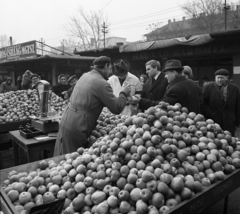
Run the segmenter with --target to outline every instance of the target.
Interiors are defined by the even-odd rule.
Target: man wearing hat
[[[31,89],[36,89],[36,86],[37,84],[40,80],[40,76],[36,74],[32,74],[30,80],[31,78],[31,83],[32,81],[31,85]]]
[[[200,113],[200,103],[201,99],[200,98],[199,89],[195,82],[187,78],[182,74],[183,68],[180,61],[176,60],[172,59],[174,60],[168,60],[166,63],[165,68],[163,71],[167,80],[169,84],[164,95],[162,99],[156,102],[156,101],[145,100],[145,105],[149,107],[152,106],[157,105],[159,101],[164,101],[170,104],[170,105],[174,105],[177,103],[181,104],[182,107],[186,107],[190,113],[191,112]]]
[[[168,83],[163,72],[161,70],[160,72],[161,66],[161,65],[159,61],[155,60],[150,60],[145,64],[146,68],[146,72],[149,77],[149,78],[145,84],[143,85],[143,89],[142,98],[146,98],[145,99],[141,99],[139,103],[139,108],[143,110],[149,109],[148,102],[144,102],[147,100],[158,101],[161,99],[162,99],[168,85]]]
[[[52,91],[58,96],[64,98],[64,93],[62,93],[67,91],[72,87],[68,84],[67,83],[67,79],[66,75],[62,74],[61,73],[58,77],[58,83],[54,86],[52,87]]]
[[[130,93],[130,89],[128,86],[124,87],[118,97],[115,96],[110,85],[107,81],[107,77],[111,68],[111,59],[105,56],[97,57],[93,62],[93,69],[88,72],[83,74],[76,84],[71,95],[69,104],[64,112],[59,126],[59,130],[56,142],[55,147],[54,155],[60,155],[77,151],[77,149],[81,147],[86,148],[88,147],[87,140],[91,134],[96,125],[98,118],[104,107],[107,107],[112,113],[116,114],[120,114],[124,108],[127,102],[127,98]]]
[[[204,87],[203,92],[203,98],[204,106],[203,113],[205,117],[214,120],[214,122],[219,124],[223,130],[228,130],[234,137],[235,130],[240,124],[240,97],[239,88],[235,84],[228,82],[229,76],[229,72],[225,69],[220,69],[215,72],[215,82],[209,84]]]
[[[127,85],[131,87],[130,95],[128,99],[140,99],[142,91],[142,86],[139,79],[134,75],[130,73],[130,71],[131,67],[129,62],[125,60],[119,59],[121,60],[117,60],[114,64],[113,71],[112,69],[113,76],[110,77],[108,81],[111,86],[113,90],[113,94],[117,97],[119,97],[119,95],[123,89]],[[132,115],[137,113],[137,105],[130,104],[126,106],[122,112],[123,115]]]

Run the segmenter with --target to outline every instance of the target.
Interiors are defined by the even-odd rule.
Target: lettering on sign
[[[33,41],[29,42],[6,47],[2,48],[0,48],[0,61],[7,60],[11,60],[11,59],[27,57],[36,55],[36,41]]]
[[[216,54],[222,54],[226,52],[231,52],[231,49],[225,47],[224,45],[219,45],[221,46],[202,47],[197,47],[185,48],[170,50],[159,50],[157,53],[156,51],[152,52],[148,51],[139,53],[134,53],[133,56],[133,60],[146,60],[154,58],[159,58],[174,57],[193,56],[201,55]]]

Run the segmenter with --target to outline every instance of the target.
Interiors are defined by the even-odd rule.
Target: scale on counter
[[[34,128],[44,133],[57,132],[58,132],[59,126],[59,122],[56,120],[58,120],[62,117],[58,115],[51,115],[49,111],[49,107],[50,89],[50,83],[44,80],[40,80],[37,84],[36,88],[39,100],[40,114],[40,116],[32,119],[31,123]]]

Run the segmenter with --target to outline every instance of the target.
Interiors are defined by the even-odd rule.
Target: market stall
[[[207,120],[201,115],[190,112],[179,104],[173,106],[161,101],[157,106],[149,108],[146,112],[130,117],[119,115],[114,115],[104,110],[100,116],[96,128],[92,133],[91,140],[92,146],[87,149],[80,148],[76,151],[65,155],[7,169],[1,171],[2,196],[12,214],[24,209],[28,214],[32,207],[37,207],[44,204],[51,206],[51,202],[64,199],[63,213],[72,213],[79,212],[108,214],[117,213],[135,213],[139,214],[150,213],[164,214],[200,213],[220,200],[225,198],[225,214],[227,210],[228,194],[240,187],[240,140],[234,137],[227,131],[222,130],[220,126],[211,120]],[[26,200],[21,199],[28,194]]]

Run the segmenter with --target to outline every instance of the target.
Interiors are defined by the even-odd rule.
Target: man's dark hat
[[[97,58],[93,61],[93,65],[102,66],[103,66],[108,63],[111,63],[111,59],[109,57],[103,56],[101,56]]]
[[[171,59],[173,60],[169,60],[166,62],[165,69],[162,71],[165,72],[170,70],[174,70],[178,71],[178,72],[183,70],[183,68],[180,61],[178,60]]]
[[[117,60],[114,64],[113,74],[117,76],[122,76],[127,74],[128,72],[129,70],[130,72],[131,67],[130,63],[128,61],[120,59],[121,60]]]
[[[32,74],[30,78],[31,79],[35,77],[39,78],[39,75],[35,74]]]
[[[78,76],[74,75],[70,77],[69,76],[68,83],[69,83],[73,80],[78,78],[76,77]]]
[[[228,76],[229,76],[229,72],[225,69],[220,69],[215,72],[215,76],[219,75]]]

